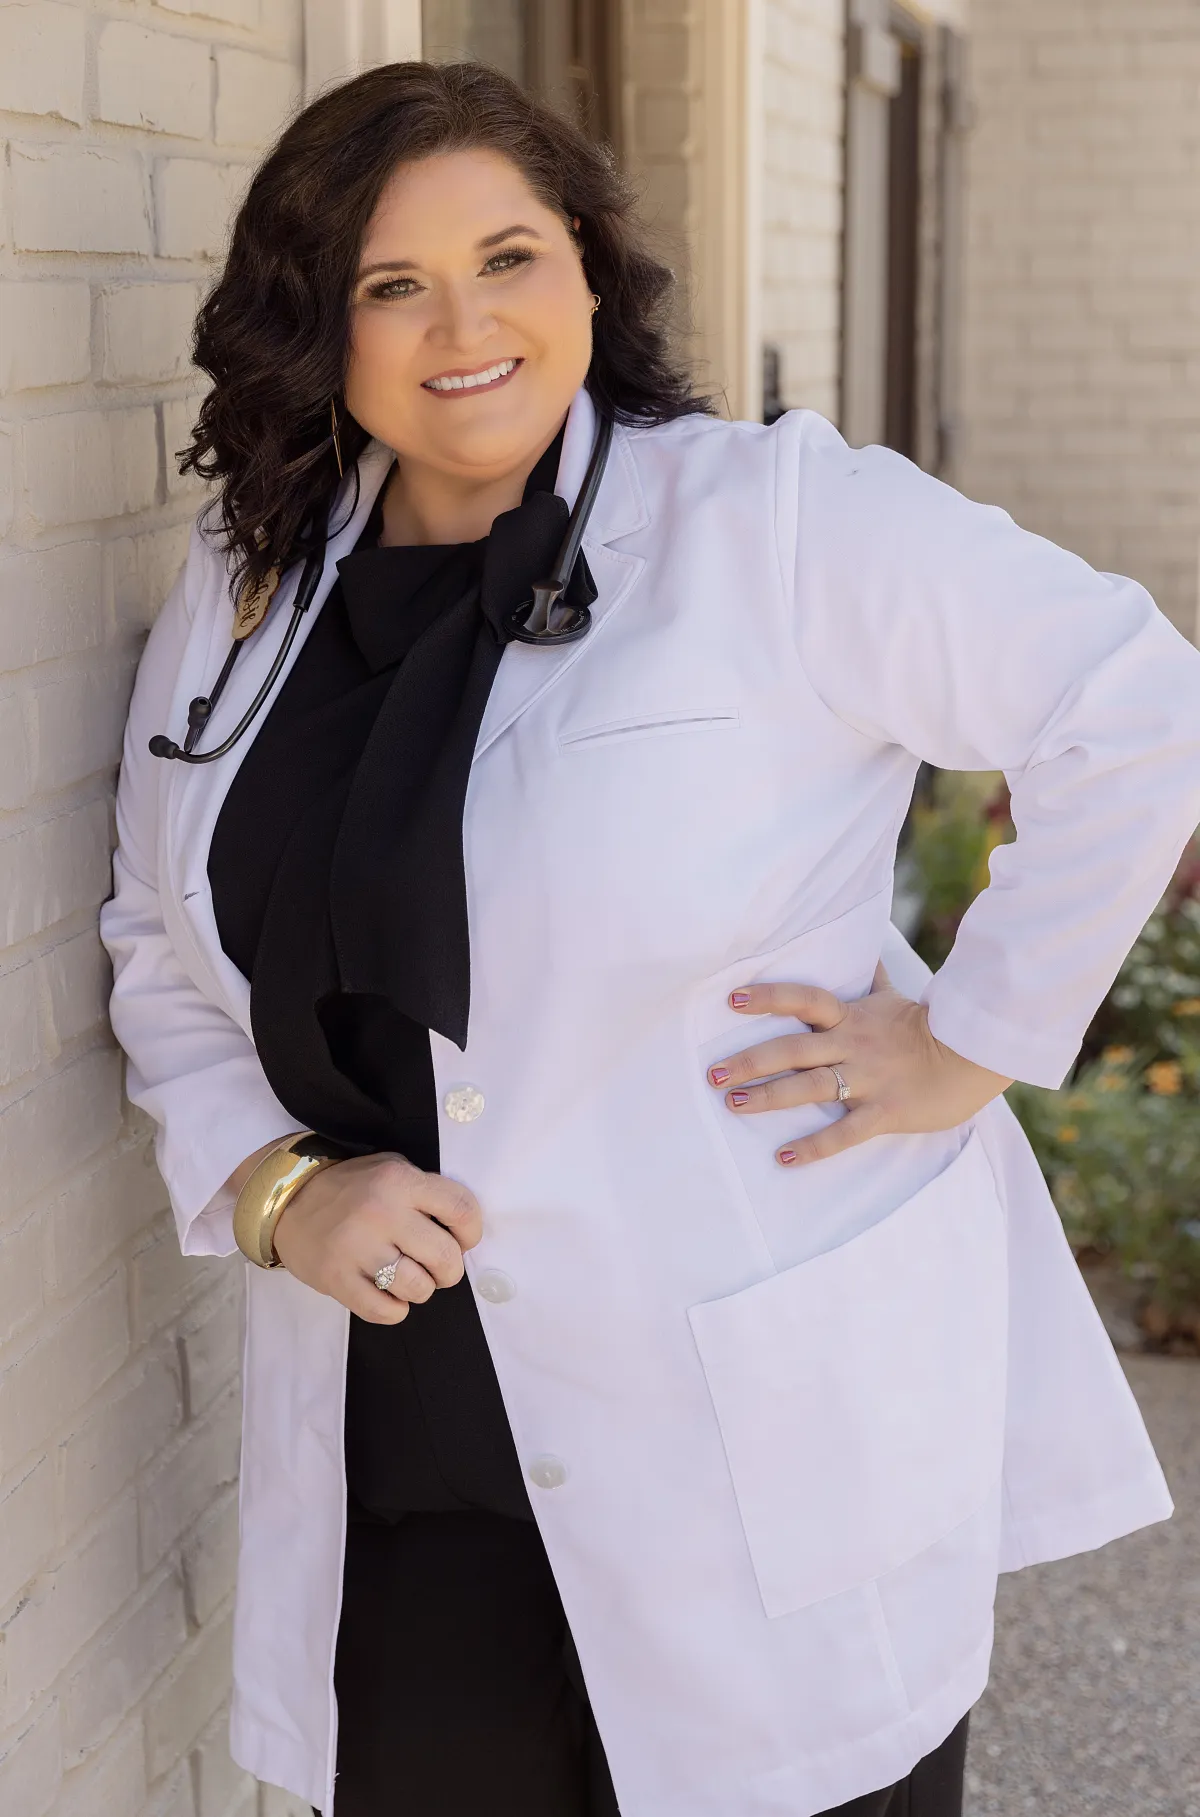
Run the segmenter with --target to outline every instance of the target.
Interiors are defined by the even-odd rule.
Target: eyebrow
[[[516,224],[476,241],[476,250],[485,251],[514,236],[522,235],[539,239],[544,238],[534,228],[520,224]],[[358,273],[358,281],[384,271],[397,271],[415,267],[420,263],[412,259],[390,259],[362,267]]]

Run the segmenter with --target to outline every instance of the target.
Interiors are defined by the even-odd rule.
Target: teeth
[[[480,373],[464,376],[437,378],[424,382],[426,388],[443,391],[474,388],[493,382],[513,371],[518,362],[515,358],[500,362]]]

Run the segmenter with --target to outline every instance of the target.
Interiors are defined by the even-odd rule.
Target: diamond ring
[[[397,1256],[395,1260],[377,1270],[374,1275],[374,1283],[379,1290],[386,1292],[392,1287],[397,1273],[398,1263],[401,1258]]]
[[[832,1066],[831,1070],[837,1083],[837,1102],[845,1102],[850,1096],[850,1090],[841,1072],[836,1066]]]

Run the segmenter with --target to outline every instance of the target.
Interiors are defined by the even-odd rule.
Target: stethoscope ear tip
[[[180,747],[163,733],[152,736],[148,743],[148,748],[151,755],[157,758],[168,759],[176,759],[180,754]]]

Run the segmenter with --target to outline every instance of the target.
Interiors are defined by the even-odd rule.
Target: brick
[[[215,53],[217,88],[214,137],[217,143],[262,147],[271,143],[293,111],[299,99],[298,73],[294,65],[237,48],[218,47]]]
[[[86,379],[90,372],[90,295],[87,283],[46,281],[0,282],[0,391],[19,391],[73,383]],[[0,9],[0,22],[6,15]]]
[[[123,538],[109,545],[112,577],[112,593],[118,624],[123,630],[141,632],[148,630],[169,593],[186,559],[190,534],[190,521],[138,536]],[[168,453],[168,472],[172,457]]]
[[[261,1817],[312,1817],[312,1808],[306,1802],[278,1787],[263,1785],[261,1789]]]
[[[30,691],[34,788],[39,795],[49,795],[101,772],[114,772],[120,759],[123,731],[133,679],[131,669],[110,663],[96,666],[74,667]]]
[[[15,506],[15,484],[12,435],[6,431],[0,429],[0,537],[6,535],[11,525]]]
[[[0,840],[0,947],[12,945],[55,924],[72,913],[99,905],[111,888],[108,803],[98,800]]]
[[[200,296],[196,285],[175,283],[137,283],[107,288],[100,293],[101,379],[114,383],[162,381],[179,377],[189,370],[192,328]]]
[[[77,124],[84,120],[84,87],[86,18],[83,10],[68,5],[30,3],[0,6],[0,109],[20,113],[57,116]]]
[[[7,1343],[36,1317],[42,1308],[44,1292],[45,1219],[41,1214],[34,1214],[0,1240],[0,1343]]]
[[[197,1299],[231,1269],[241,1266],[240,1259],[232,1257],[183,1257],[174,1225],[170,1218],[162,1218],[157,1229],[135,1253],[131,1264],[134,1328],[139,1341],[176,1319],[188,1303]]]
[[[148,1699],[144,1719],[149,1773],[152,1779],[167,1770],[189,1749],[227,1694],[231,1675],[232,1615],[211,1622],[191,1640]]]
[[[218,1607],[228,1599],[236,1583],[239,1540],[238,1496],[235,1485],[207,1510],[183,1549],[182,1559],[189,1617],[195,1626],[203,1626]]]
[[[155,4],[164,10],[176,14],[212,19],[252,29],[258,26],[260,21],[260,0],[155,0]]]
[[[68,1536],[76,1532],[128,1486],[137,1474],[178,1432],[182,1416],[182,1395],[177,1363],[169,1346],[142,1358],[111,1381],[104,1395],[90,1405],[80,1424],[56,1449],[62,1532]]]
[[[196,1773],[198,1817],[238,1817],[244,1802],[252,1817],[257,1808],[257,1786],[252,1777],[232,1761],[229,1750],[227,1708],[222,1707],[197,1739],[192,1757]]]
[[[80,540],[42,551],[0,556],[0,673],[97,647],[105,636],[102,544]]]
[[[1036,13],[985,4],[972,17],[973,86],[980,120],[971,147],[965,294],[964,436],[952,477],[974,494],[999,499],[1044,534],[1106,567],[1129,571],[1140,557],[1127,539],[1133,526],[1145,526],[1152,540],[1141,570],[1170,616],[1189,624],[1196,614],[1195,550],[1200,539],[1200,464],[1192,453],[1157,471],[1152,457],[1174,425],[1200,421],[1200,387],[1183,366],[1195,333],[1191,297],[1198,230],[1194,169],[1200,141],[1195,104],[1197,40],[1175,0],[1147,0],[1141,10],[1100,0],[1043,0]],[[1025,379],[1004,399],[987,351],[1000,331],[1017,327],[1010,367],[1023,362]],[[1031,356],[1057,347],[1063,355],[1059,371]],[[1014,81],[1022,55],[1030,77]]]
[[[179,1338],[183,1358],[189,1418],[196,1418],[236,1376],[241,1363],[241,1321],[243,1282],[241,1274],[225,1272],[215,1292],[191,1311],[180,1330]]]
[[[42,1578],[5,1624],[3,1631],[4,1697],[8,1722],[16,1721],[33,1700],[49,1687],[78,1652],[137,1589],[136,1505],[132,1495],[116,1508],[74,1553]]]
[[[167,258],[198,259],[216,257],[224,251],[232,216],[247,174],[242,166],[190,159],[169,159],[162,162],[155,174],[155,206],[157,225],[157,251]]]
[[[0,1810],[18,1817],[45,1817],[55,1802],[61,1780],[61,1747],[58,1704],[50,1703],[25,1730],[13,1739],[0,1759]]]
[[[66,1774],[62,1782],[53,1817],[120,1817],[140,1809],[145,1795],[144,1745],[139,1720],[135,1718],[78,1766]]]
[[[0,1504],[0,1529],[5,1537],[0,1552],[0,1608],[6,1608],[17,1595],[50,1560],[57,1542],[54,1474],[50,1458],[42,1457],[8,1488]]]
[[[191,1774],[188,1763],[184,1761],[176,1767],[153,1793],[140,1817],[195,1817],[195,1805]]]
[[[172,1571],[143,1589],[134,1603],[123,1611],[116,1626],[91,1646],[68,1681],[64,1695],[64,1765],[69,1769],[114,1730],[123,1717],[137,1706],[147,1690],[184,1645],[187,1633],[181,1580]]]
[[[191,1422],[146,1473],[139,1493],[142,1569],[151,1570],[201,1516],[217,1495],[237,1481],[240,1449],[240,1398],[236,1389],[225,1394],[201,1420]]]
[[[47,1266],[52,1293],[60,1299],[75,1292],[123,1246],[161,1217],[167,1196],[147,1141],[137,1140],[103,1156],[99,1163],[75,1176],[68,1188],[47,1207]]]
[[[87,1401],[121,1365],[128,1352],[128,1326],[123,1275],[117,1270],[87,1298],[25,1351],[0,1378],[0,1466],[7,1472],[17,1460],[39,1447]]]
[[[133,152],[45,145],[11,147],[11,179],[14,245],[21,251],[150,253],[151,247],[150,217],[141,162]]]
[[[98,119],[189,138],[206,138],[210,127],[211,53],[202,41],[150,30],[129,22],[113,21],[102,28],[97,45]]]
[[[29,732],[24,698],[19,694],[13,693],[0,697],[0,810],[12,811],[24,805],[29,798],[32,787]],[[2,1019],[0,1019],[0,1084],[4,1081],[5,1053],[8,1043]]]
[[[48,997],[54,1055],[66,1044],[93,1030],[105,1018],[112,982],[110,962],[94,927],[58,945],[41,960],[40,969]]]
[[[45,527],[112,518],[149,508],[155,502],[158,480],[158,445],[154,409],[146,407],[62,413],[27,422],[23,428],[26,502],[33,517]]]

